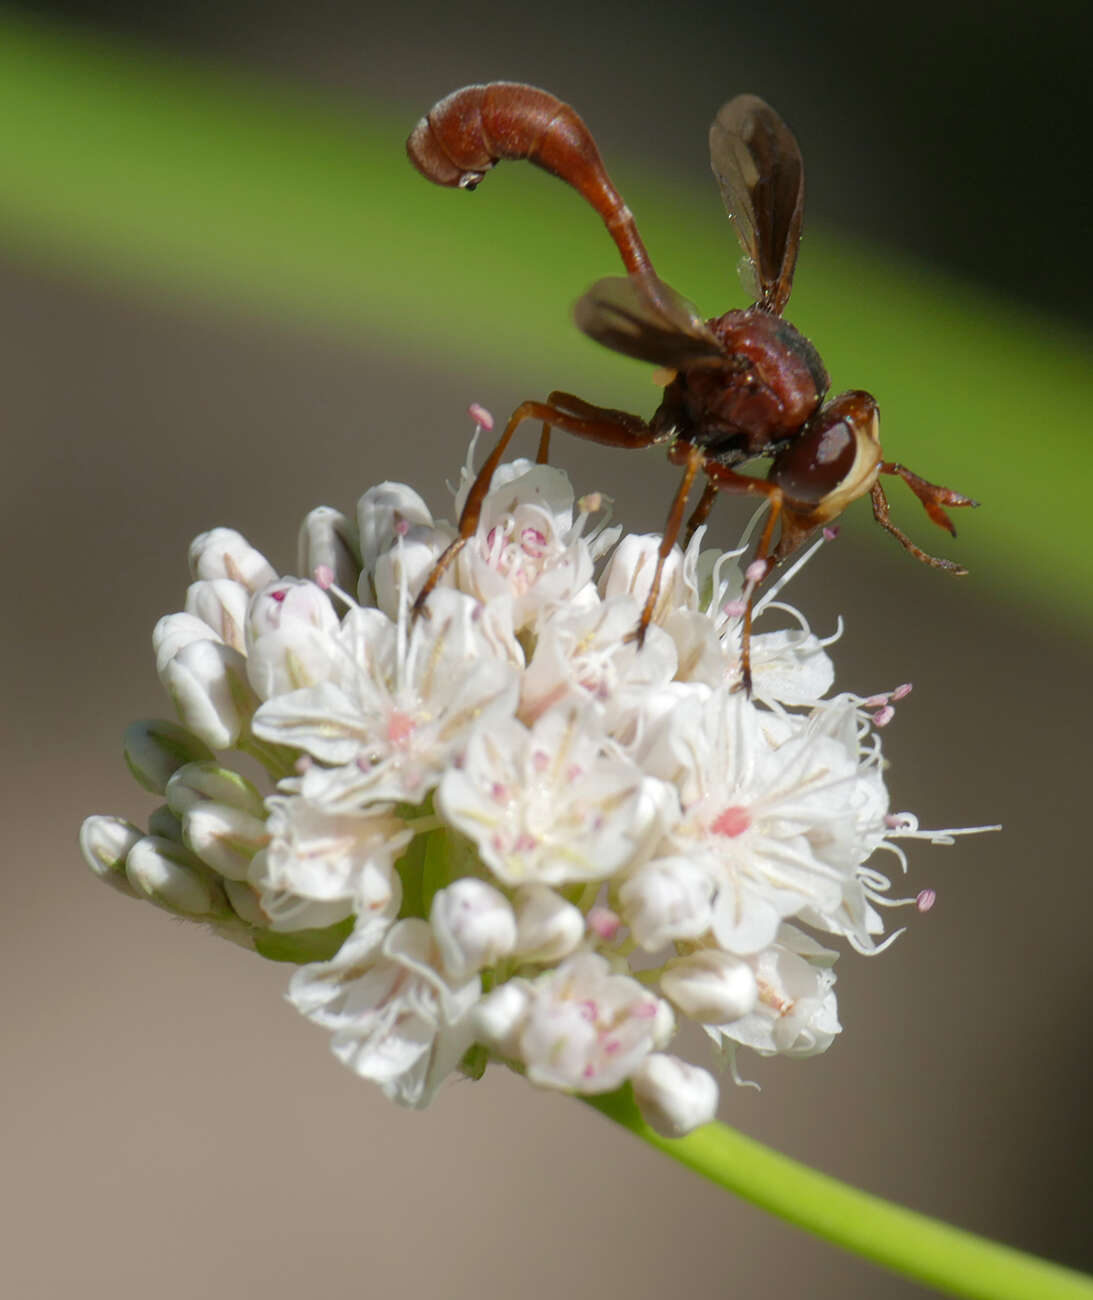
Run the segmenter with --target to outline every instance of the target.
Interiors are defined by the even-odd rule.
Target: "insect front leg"
[[[716,462],[706,461],[704,469],[714,490],[765,496],[771,508],[754,558],[747,568],[746,600],[741,638],[740,666],[741,678],[736,689],[743,689],[749,698],[752,692],[750,648],[754,604],[759,586],[782,557],[784,536],[780,537],[778,547],[772,552],[772,543],[775,529],[783,515],[784,494],[781,488],[767,480],[756,479],[740,473]],[[710,490],[709,485],[695,513],[702,509]]]
[[[977,507],[979,503],[965,495],[943,486],[931,483],[908,469],[900,463],[882,462],[879,472],[900,477],[917,496],[933,522],[956,536],[955,526],[943,507]]]
[[[953,490],[930,483],[898,463],[882,462],[880,472],[897,476],[903,479],[919,498],[932,521],[955,536],[956,530],[944,507],[978,506],[978,502]],[[890,520],[888,497],[879,481],[873,485],[870,493],[874,517],[913,557],[932,567],[939,568],[963,577],[968,572],[965,567],[947,559],[930,555],[919,547]]]

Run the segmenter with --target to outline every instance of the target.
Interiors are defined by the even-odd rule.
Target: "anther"
[[[492,415],[485,407],[478,403],[471,403],[468,408],[468,414],[483,431],[490,432],[494,429],[494,419]]]

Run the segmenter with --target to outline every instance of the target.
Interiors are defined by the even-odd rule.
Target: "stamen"
[[[468,406],[468,414],[484,432],[492,432],[494,425],[494,419],[490,411],[475,401]]]
[[[839,534],[840,530],[837,525],[830,525],[823,528],[822,535],[825,540],[830,542],[836,539]]]

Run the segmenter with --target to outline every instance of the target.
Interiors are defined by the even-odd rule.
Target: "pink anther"
[[[590,931],[603,941],[608,942],[613,941],[621,928],[621,918],[609,908],[601,906],[594,906],[589,912],[587,918],[587,926]]]
[[[737,837],[746,831],[752,824],[750,812],[746,807],[734,805],[726,808],[719,814],[710,825],[710,829],[713,833],[732,838]]]
[[[330,566],[323,564],[315,566],[314,575],[314,581],[322,590],[326,591],[333,585],[335,576],[333,570]]]
[[[475,402],[470,404],[468,408],[468,413],[478,426],[486,432],[492,432],[494,425],[494,419],[492,415],[485,407],[480,404]]]
[[[895,715],[895,710],[891,705],[888,705],[876,711],[872,716],[872,721],[876,727],[881,728],[887,726]]]
[[[926,888],[919,892],[916,898],[915,903],[917,910],[921,913],[926,913],[931,909],[936,901],[936,891],[931,888]]]

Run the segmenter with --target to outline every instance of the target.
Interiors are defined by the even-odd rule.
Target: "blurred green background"
[[[217,522],[239,527],[288,570],[299,516],[320,501],[344,508],[382,477],[410,478],[442,514],[465,445],[469,400],[505,411],[556,386],[648,414],[656,402],[647,369],[600,351],[569,325],[569,303],[617,261],[597,218],[566,188],[528,167],[499,168],[473,197],[429,187],[406,166],[401,143],[418,115],[456,85],[502,77],[544,84],[584,113],[665,277],[712,315],[740,303],[736,247],[707,169],[706,126],[720,101],[747,88],[775,103],[801,139],[808,179],[806,232],[790,316],[819,346],[837,388],[866,387],[879,397],[886,454],[984,501],[950,542],[895,485],[894,516],[919,542],[970,565],[961,583],[913,565],[857,510],[791,596],[823,631],[845,612],[839,686],[869,692],[912,677],[918,689],[888,733],[893,799],[935,825],[1005,820],[1005,835],[912,854],[913,888],[938,887],[938,907],[876,963],[848,955],[839,968],[844,1038],[821,1060],[756,1066],[764,1093],[725,1091],[722,1117],[786,1150],[887,1195],[1080,1266],[1089,1256],[1088,850],[1078,832],[1088,784],[1090,583],[1089,292],[1088,6],[935,6],[866,17],[852,6],[440,5],[230,3],[56,5],[0,9],[0,305],[6,445],[7,636],[10,963],[9,1068],[7,1222],[19,1225],[5,1268],[17,1295],[139,1295],[416,1293],[653,1296],[686,1286],[704,1294],[902,1297],[921,1293],[739,1207],[575,1106],[500,1077],[449,1090],[427,1116],[401,1114],[335,1064],[319,1036],[277,1000],[284,975],[96,888],[76,859],[74,830],[87,811],[146,812],[116,753],[127,720],[164,711],[148,642],[154,619],[182,603],[188,538]],[[630,528],[659,528],[672,479],[657,453],[630,458],[562,439],[556,453],[582,490],[603,487]],[[734,538],[742,513],[728,502],[713,518],[720,541]]]

